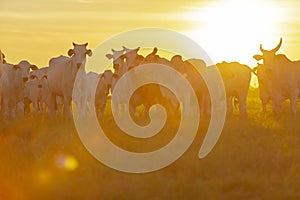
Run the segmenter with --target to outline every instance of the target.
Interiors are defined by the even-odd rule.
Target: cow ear
[[[263,59],[262,55],[254,55],[253,58],[258,61],[262,59]]]
[[[92,50],[90,49],[89,48],[86,52],[87,55],[91,57],[92,55]]]
[[[106,54],[106,56],[108,59],[112,59],[113,57],[113,55],[111,54]]]
[[[71,56],[74,54],[74,50],[73,49],[69,49],[68,51],[68,55]]]
[[[48,78],[47,75],[44,75],[43,78],[46,79]]]
[[[13,69],[16,70],[20,69],[20,66],[16,65],[15,66],[14,64]]]
[[[36,65],[32,65],[31,64],[30,69],[35,70],[39,69],[38,68]]]

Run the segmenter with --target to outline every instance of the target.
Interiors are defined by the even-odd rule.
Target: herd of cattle
[[[113,71],[105,70],[101,75],[94,72],[86,73],[85,66],[86,56],[92,56],[92,51],[86,48],[88,44],[73,44],[73,49],[68,50],[68,56],[61,56],[50,59],[49,67],[39,68],[24,60],[15,65],[7,63],[4,53],[0,51],[0,89],[1,115],[5,118],[13,118],[17,114],[23,115],[28,113],[41,114],[49,113],[50,115],[63,114],[68,118],[72,117],[71,101],[77,107],[81,116],[92,115],[96,114],[102,117],[110,91],[117,99],[118,94],[113,93],[115,86],[120,78],[130,70],[134,70],[142,64],[154,63],[168,66],[176,70],[189,81],[198,98],[201,112],[205,115],[209,115],[211,102],[208,89],[202,77],[189,60],[184,61],[180,55],[175,55],[169,60],[158,55],[158,49],[154,48],[152,52],[146,56],[138,54],[140,48],[130,49],[124,47],[119,51],[112,49],[112,54],[106,54],[107,59],[113,59]],[[291,61],[284,55],[276,54],[282,43],[282,38],[279,43],[273,50],[266,50],[260,45],[261,54],[252,56],[258,61],[263,59],[263,63],[253,69],[237,62],[223,62],[216,65],[223,80],[227,101],[227,113],[231,114],[234,103],[238,103],[241,117],[247,116],[246,101],[252,72],[258,77],[260,93],[263,111],[266,111],[266,104],[272,100],[273,110],[277,115],[284,100],[289,99],[292,114],[296,113],[300,87],[300,61]],[[148,116],[149,108],[156,103],[162,103],[171,113],[179,109],[180,103],[168,88],[153,84],[138,89],[130,99],[129,109],[132,116],[136,116],[140,105],[144,105],[143,116]],[[209,70],[204,61],[196,59],[198,67],[204,70]],[[120,90],[125,92],[130,85],[130,79],[127,85],[122,85]],[[78,84],[79,92],[73,93],[74,84]],[[126,105],[120,105],[119,109],[125,109]],[[185,98],[189,99],[189,94],[185,94]]]

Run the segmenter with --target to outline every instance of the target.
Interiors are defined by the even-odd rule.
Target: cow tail
[[[54,109],[56,112],[58,109],[58,107],[56,99],[55,98]]]

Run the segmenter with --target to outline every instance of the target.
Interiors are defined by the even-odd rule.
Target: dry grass
[[[202,121],[198,134],[192,145],[182,157],[170,166],[155,172],[144,174],[129,174],[116,171],[105,166],[93,158],[84,147],[79,139],[72,121],[61,119],[54,120],[30,117],[17,119],[13,121],[0,121],[0,199],[207,199],[273,199],[300,199],[300,128],[299,124],[300,116],[289,116],[288,111],[288,105],[284,106],[282,117],[274,117],[271,113],[261,114],[261,109],[256,90],[250,90],[248,101],[249,120],[242,120],[235,116],[227,120],[222,134],[219,141],[211,153],[205,158],[200,160],[197,156],[209,121]],[[123,136],[114,125],[112,118],[108,112],[106,112],[107,119],[102,123],[105,129],[110,130],[108,134],[112,141],[124,148],[136,151],[143,151],[158,148],[171,140],[178,126],[171,124],[156,137],[147,142]],[[59,159],[64,157],[74,158],[76,163],[70,166],[61,166]]]

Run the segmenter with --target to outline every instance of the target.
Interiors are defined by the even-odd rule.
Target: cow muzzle
[[[78,69],[81,67],[82,63],[77,63],[76,65]]]

